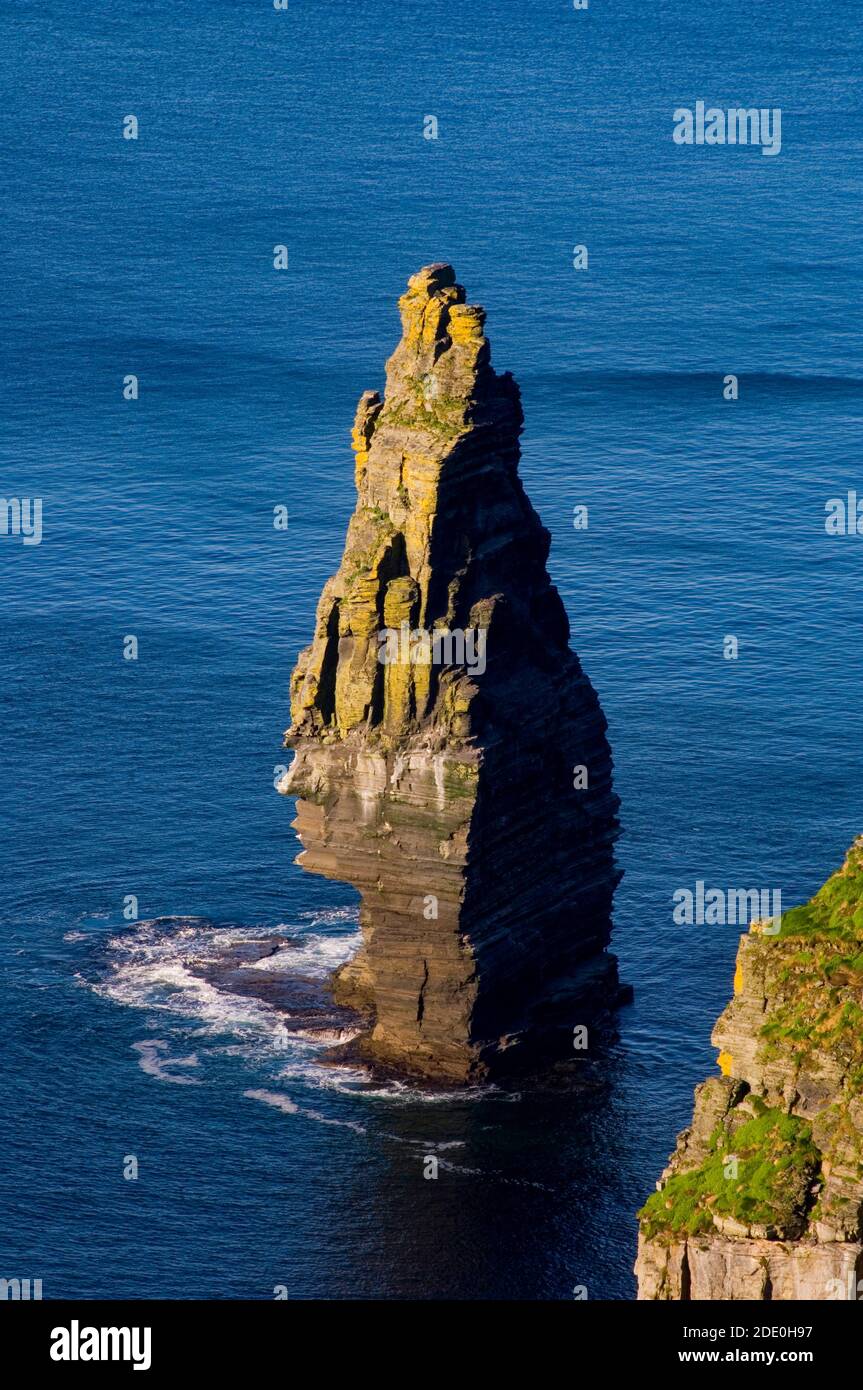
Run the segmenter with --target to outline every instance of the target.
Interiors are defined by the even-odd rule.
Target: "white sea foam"
[[[257,971],[264,971],[324,979],[353,955],[359,944],[359,932],[350,936],[324,936],[308,932],[292,938],[291,944],[287,944],[273,954],[256,961],[243,962],[241,968]]]
[[[364,1136],[368,1133],[366,1127],[355,1121],[346,1121],[335,1117],[323,1115],[318,1111],[304,1108],[299,1112],[306,1118],[326,1125],[349,1129]]]
[[[286,1094],[262,1089],[250,1089],[243,1092],[246,1097],[276,1108],[285,1113],[300,1116],[326,1125],[349,1129],[365,1136],[368,1132],[364,1126],[354,1121],[346,1121],[336,1117],[323,1115],[318,1111],[299,1106]]]
[[[507,1100],[519,1097],[498,1091],[493,1087],[467,1087],[456,1090],[427,1089],[392,1078],[376,1079],[370,1069],[355,1063],[344,1065],[321,1065],[313,1055],[308,1057],[298,1056],[289,1060],[279,1073],[279,1078],[291,1083],[307,1084],[316,1088],[344,1094],[358,1095],[367,1100],[379,1100],[409,1104],[439,1104],[468,1103],[493,1097]]]
[[[304,1040],[323,1045],[330,1045],[346,1043],[359,1036],[363,1030],[359,1028],[354,1029],[346,1028],[320,1029],[311,1029],[295,1028],[288,1033],[288,1037]]]
[[[246,1097],[277,1108],[285,1113],[292,1114],[298,1113],[299,1108],[288,1096],[262,1089],[248,1089],[242,1093]]]
[[[243,1094],[248,1098],[253,1099],[286,1113],[327,1126],[348,1129],[363,1137],[370,1135],[368,1128],[357,1121],[347,1120],[299,1105],[284,1093],[261,1089],[248,1089]],[[454,1163],[439,1156],[450,1149],[464,1147],[464,1140],[445,1141],[417,1140],[390,1133],[384,1132],[377,1135],[377,1139],[414,1149],[422,1157],[433,1155],[437,1158],[440,1169],[458,1174],[472,1176],[480,1174],[482,1170]]]
[[[154,952],[137,956],[134,952],[116,963],[111,977],[95,985],[96,992],[119,1003],[135,1007],[159,1010],[186,1017],[197,1024],[197,1032],[214,1035],[239,1032],[272,1034],[278,1012],[267,1003],[222,991],[197,975],[180,959],[162,958]]]
[[[230,992],[203,979],[197,970],[215,963],[236,948],[268,943],[275,934],[286,935],[286,947],[250,966],[254,968],[322,978],[354,952],[359,941],[359,931],[323,936],[306,927],[298,931],[283,924],[272,930],[257,928],[214,928],[193,918],[178,917],[140,923],[136,928],[110,939],[110,974],[93,986],[98,993],[124,1005],[179,1014],[196,1023],[198,1032],[215,1035],[238,1033],[250,1038],[256,1034],[270,1041],[279,1020],[285,1017],[284,1011],[264,1001]],[[164,930],[167,923],[179,923],[171,930]],[[300,943],[295,947],[288,944],[289,938]]]
[[[304,912],[299,923],[280,923],[275,927],[213,927],[204,920],[180,916],[141,922],[108,940],[108,972],[89,987],[122,1006],[148,1010],[147,1027],[194,1041],[203,1058],[213,1051],[245,1061],[260,1077],[335,1095],[409,1105],[461,1104],[489,1097],[490,1089],[431,1090],[394,1079],[379,1080],[362,1064],[333,1065],[319,1061],[322,1049],[358,1036],[360,1028],[286,1028],[287,1012],[263,1000],[234,993],[201,977],[200,971],[217,964],[241,948],[272,946],[274,937],[284,937],[284,946],[256,961],[239,963],[238,967],[324,981],[337,966],[354,955],[361,941],[356,908],[339,908],[324,912]],[[188,1085],[193,1078],[173,1074],[177,1067],[200,1065],[197,1054],[173,1060],[162,1055],[168,1046],[163,1037],[136,1046],[142,1068],[158,1078]],[[253,1097],[294,1113],[284,1095],[265,1086],[254,1088]],[[316,1112],[307,1118],[329,1123],[331,1118]],[[201,1046],[200,1039],[211,1039],[213,1047]],[[517,1099],[501,1092],[501,1099]]]
[[[169,1043],[162,1039],[151,1039],[132,1044],[132,1049],[139,1054],[139,1064],[144,1072],[157,1078],[174,1084],[187,1085],[201,1084],[197,1079],[183,1075],[172,1075],[172,1069],[178,1067],[196,1067],[200,1064],[196,1054],[184,1057],[173,1057],[160,1055],[169,1050]]]
[[[334,1066],[325,1066],[316,1060],[316,1052],[309,1049],[305,1055],[300,1054],[283,1065],[278,1074],[278,1078],[290,1082],[309,1085],[317,1089],[347,1092],[363,1090],[364,1095],[369,1093],[363,1089],[370,1084],[370,1072],[366,1068],[353,1064]]]

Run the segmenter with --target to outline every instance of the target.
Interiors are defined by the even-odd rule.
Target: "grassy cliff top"
[[[710,1154],[699,1167],[672,1176],[662,1189],[652,1194],[638,1215],[645,1235],[651,1238],[664,1233],[676,1237],[706,1233],[728,1224],[778,1238],[798,1235],[811,1202],[811,1192],[820,1168],[820,1153],[812,1141],[811,1128],[805,1121],[776,1109],[764,1109],[731,1133],[727,1124],[718,1125],[710,1140]]]
[[[764,935],[765,985],[768,1004],[767,1016],[760,1030],[765,1060],[786,1057],[795,1065],[815,1063],[817,1056],[832,1058],[843,1075],[846,1089],[854,1094],[863,1088],[863,874],[863,836],[853,843],[841,868],[830,877],[809,902],[783,914],[781,932],[775,937]]]
[[[810,901],[783,914],[780,937],[828,934],[846,941],[858,942],[863,948],[863,835],[852,844],[843,866],[832,875]]]
[[[774,936],[768,923],[754,923],[739,952],[733,998],[714,1031],[724,1079],[712,1078],[697,1090],[693,1126],[682,1135],[665,1184],[650,1197],[638,1215],[646,1238],[672,1241],[710,1233],[794,1240],[820,1232],[818,1239],[857,1239],[863,1210],[863,836],[852,845],[844,862],[809,902],[782,915],[781,931]]]

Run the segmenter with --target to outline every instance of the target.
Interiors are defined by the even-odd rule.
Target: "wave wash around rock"
[[[420,269],[399,301],[404,335],[387,365],[385,397],[366,391],[359,402],[353,432],[358,496],[339,570],[322,590],[312,644],[299,657],[291,682],[291,726],[284,741],[297,755],[278,789],[297,798],[296,828],[304,848],[297,861],[307,870],[354,884],[361,894],[362,949],[332,980],[336,999],[368,1014],[368,1028],[355,1049],[369,1062],[449,1083],[481,1080],[509,1066],[573,1054],[573,1027],[600,1023],[621,997],[616,960],[607,952],[613,891],[619,878],[612,850],[618,827],[607,726],[594,691],[569,646],[568,616],[546,570],[550,541],[517,476],[522,412],[516,381],[492,370],[482,308],[469,306],[449,264]]]
[[[755,922],[740,942],[732,999],[712,1033],[722,1074],[696,1087],[693,1124],[681,1133],[671,1162],[642,1210],[638,1260],[639,1298],[659,1300],[858,1300],[863,1287],[863,864],[863,836],[851,847],[845,862],[808,903],[784,914],[778,934],[770,921]]]

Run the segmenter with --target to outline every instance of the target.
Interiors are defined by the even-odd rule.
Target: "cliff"
[[[770,922],[754,922],[739,946],[733,997],[712,1033],[722,1074],[697,1087],[692,1125],[680,1135],[668,1168],[640,1214],[641,1230],[636,1268],[641,1299],[855,1299],[863,1268],[863,844],[862,837],[851,848],[845,862],[809,902],[783,915],[778,935]]]
[[[601,1020],[620,997],[615,958],[607,954],[612,896],[618,877],[612,854],[617,825],[606,724],[593,689],[568,645],[569,627],[563,604],[545,569],[551,540],[524,492],[517,470],[523,415],[515,380],[492,370],[482,308],[468,305],[451,266],[435,263],[413,275],[399,303],[404,334],[387,364],[385,395],[369,390],[360,398],[353,430],[357,498],[339,569],[322,589],[312,644],[300,654],[291,682],[291,725],[284,741],[297,755],[279,790],[298,798],[295,825],[304,848],[297,861],[307,870],[354,884],[361,894],[362,950],[332,982],[336,999],[369,1015],[359,1050],[369,1061],[430,1078],[461,1082],[484,1078],[510,1064],[573,1053],[573,1026]]]

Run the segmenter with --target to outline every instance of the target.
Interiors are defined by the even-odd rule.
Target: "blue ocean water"
[[[3,17],[4,237],[3,494],[44,499],[42,544],[1,541],[4,765],[0,793],[8,855],[1,886],[4,1054],[0,1084],[1,1276],[42,1277],[45,1297],[269,1298],[279,1284],[294,1298],[571,1298],[632,1298],[635,1218],[691,1109],[691,1088],[715,1066],[709,1031],[730,990],[737,929],[673,925],[672,892],[695,884],[779,887],[789,905],[810,895],[863,827],[862,538],[825,535],[824,502],[861,485],[860,4],[592,0],[584,13],[562,0],[381,0],[374,4],[295,0],[281,13],[266,0],[91,0],[80,6],[22,0]],[[308,641],[318,591],[337,564],[354,495],[348,435],[359,392],[376,386],[399,333],[394,301],[415,268],[449,259],[473,301],[485,304],[495,364],[520,380],[526,416],[522,477],[553,538],[551,569],[569,610],[574,641],[608,715],[624,824],[614,943],[635,994],[599,1094],[424,1097],[320,1066],[313,1045],[274,1051],[266,1006],[208,985],[195,970],[218,943],[298,939],[308,973],[320,976],[356,942],[354,893],[299,871],[289,805],[273,789],[295,652]],[[675,146],[671,112],[697,102],[782,108],[783,151]],[[589,246],[589,272],[573,270],[573,245]],[[725,374],[739,375],[740,400],[723,400]],[[273,245],[289,247],[289,270],[273,270]],[[575,505],[589,506],[589,530],[572,529]],[[423,1179],[424,1155],[441,1158],[438,1180]],[[139,400],[122,399],[128,373],[139,376]],[[126,115],[138,116],[139,140],[121,138]],[[273,529],[275,506],[289,508],[289,530]],[[139,923],[123,919],[126,896],[138,898]],[[126,636],[138,636],[138,661],[122,659]],[[438,117],[439,139],[422,138],[426,115]],[[729,634],[739,638],[739,660],[722,659]]]

